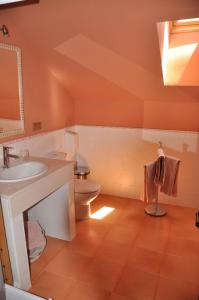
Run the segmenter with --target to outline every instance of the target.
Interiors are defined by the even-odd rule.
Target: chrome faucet
[[[17,155],[11,154],[10,155],[9,150],[13,148],[12,147],[4,146],[3,147],[3,167],[5,168],[9,168],[10,158],[16,158],[16,159],[20,157]]]

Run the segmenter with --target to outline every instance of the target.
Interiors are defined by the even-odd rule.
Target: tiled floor
[[[150,217],[144,213],[144,204],[138,201],[102,195],[94,201],[93,212],[103,206],[110,206],[116,208],[111,214],[101,220],[91,219],[77,223],[77,235],[73,242],[67,242],[51,238],[48,238],[47,248],[38,261],[32,264],[31,268],[32,278],[32,284],[31,292],[44,297],[51,297],[55,300],[150,300],[199,300],[199,230],[194,225],[195,211],[192,209],[166,205],[168,213],[165,217],[159,218]]]

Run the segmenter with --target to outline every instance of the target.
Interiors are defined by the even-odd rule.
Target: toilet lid
[[[75,193],[83,193],[81,194],[95,192],[99,190],[100,189],[100,185],[97,183],[93,181],[89,180],[75,179]]]

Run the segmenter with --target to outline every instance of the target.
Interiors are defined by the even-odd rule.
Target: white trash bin
[[[45,248],[46,244],[46,238],[43,230],[40,225],[37,221],[33,220],[34,221],[26,221],[25,226],[27,234],[27,242],[28,252],[29,258],[31,263],[37,260],[41,255]]]

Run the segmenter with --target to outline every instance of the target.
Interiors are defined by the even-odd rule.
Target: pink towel
[[[156,199],[157,198],[158,188],[154,181],[156,170],[156,161],[149,163],[145,165],[145,175],[144,173],[145,179],[145,185],[144,189],[145,191],[144,200],[147,202],[149,202]]]
[[[180,160],[172,157],[167,156],[163,159],[165,160],[164,165],[164,177],[163,182],[161,186],[160,191],[170,196],[177,196],[177,182],[179,170]]]
[[[161,156],[157,159],[158,160],[151,163],[146,164],[145,167],[145,193],[144,198],[146,202],[149,202],[157,199],[158,191],[158,187],[160,187],[160,191],[170,196],[177,196],[177,181],[178,177],[180,160],[178,159],[166,156]]]
[[[164,182],[165,170],[165,156],[159,156],[159,157],[156,162],[155,170],[154,181],[157,186],[162,186],[163,182]]]

